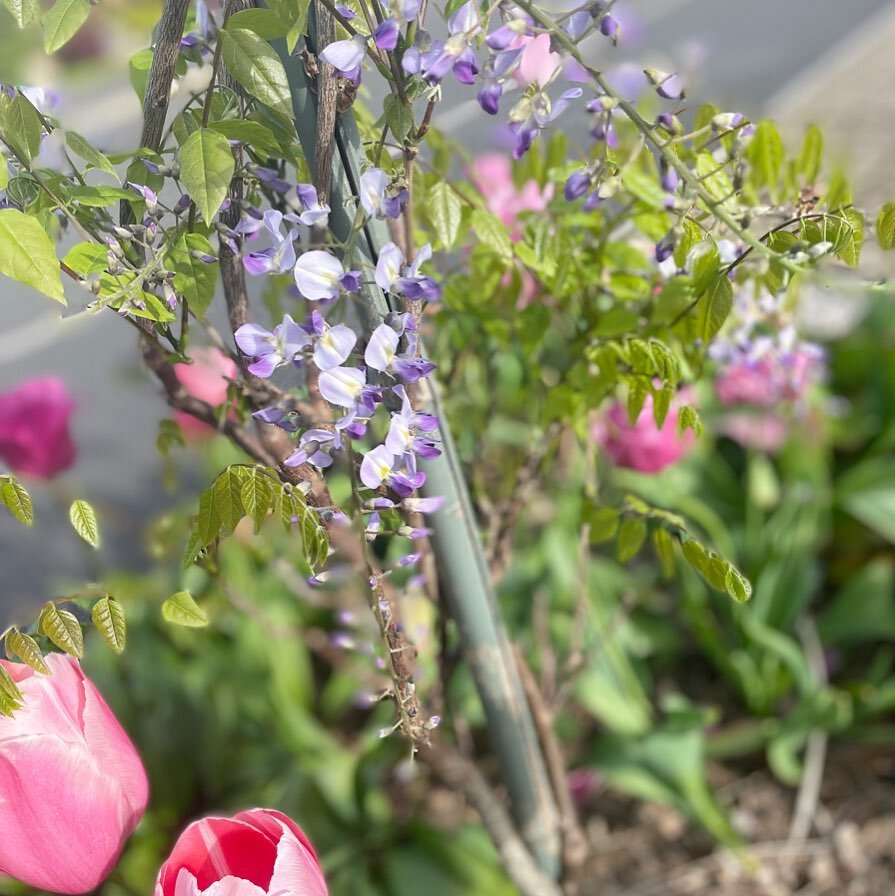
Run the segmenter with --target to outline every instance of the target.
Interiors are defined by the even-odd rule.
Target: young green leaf
[[[18,94],[11,98],[4,94],[0,98],[0,132],[7,143],[24,161],[26,165],[30,166],[34,158],[38,154],[43,133],[43,127],[36,109],[25,96]]]
[[[90,12],[92,4],[89,0],[56,0],[53,6],[41,19],[44,35],[44,50],[50,55],[60,48],[72,38],[86,20]]]
[[[510,265],[513,260],[513,248],[506,230],[500,220],[492,213],[483,209],[475,209],[472,214],[471,224],[482,243],[494,251],[503,263]]]
[[[207,262],[193,256],[193,251],[213,258],[216,252],[204,235],[196,233],[189,233],[178,238],[171,252],[166,256],[165,263],[168,269],[174,272],[172,283],[174,290],[186,301],[191,312],[199,319],[204,316],[213,299],[218,275],[219,265],[215,262]]]
[[[611,507],[591,507],[584,509],[583,522],[589,526],[589,539],[591,544],[596,544],[610,540],[615,537],[620,525],[620,516],[619,511]]]
[[[16,209],[9,208],[0,210],[0,273],[34,288],[64,305],[66,301],[63,291],[60,265],[55,253],[55,247],[46,232],[36,219],[27,215]]]
[[[72,152],[88,164],[111,175],[120,182],[116,169],[105,155],[90,144],[84,137],[73,131],[68,131],[65,136],[67,145]]]
[[[880,247],[887,250],[892,249],[895,244],[895,203],[890,202],[884,205],[880,211],[876,221],[876,231]]]
[[[291,96],[286,72],[276,52],[260,37],[252,31],[227,26],[220,34],[221,50],[225,66],[235,80],[253,96],[266,105],[286,116],[292,116]]]
[[[40,5],[39,0],[3,0],[4,5],[9,11],[15,20],[18,27],[23,28],[35,21],[37,21],[40,15]]]
[[[227,23],[227,29],[243,29],[251,31],[265,40],[272,40],[286,35],[291,24],[281,19],[273,9],[248,8],[235,13],[228,18]]]
[[[752,588],[750,582],[735,568],[729,564],[725,578],[725,587],[728,594],[739,602],[744,602],[748,601],[752,593]]]
[[[620,563],[626,563],[638,553],[643,544],[647,534],[647,527],[645,521],[639,517],[628,517],[622,523],[619,529],[617,544],[617,558]]]
[[[229,140],[237,140],[250,145],[264,153],[275,155],[281,151],[281,147],[272,131],[258,122],[249,120],[223,120],[209,123],[208,127],[222,134]]]
[[[72,526],[82,539],[95,549],[101,545],[97,518],[94,510],[88,502],[80,499],[75,501],[70,505],[69,515]]]
[[[675,570],[675,557],[673,541],[667,529],[660,527],[653,531],[652,536],[655,548],[660,561],[664,578],[669,579],[673,577]]]
[[[41,651],[36,641],[28,635],[24,634],[13,628],[7,634],[5,638],[5,647],[8,657],[16,656],[34,670],[44,674],[50,674],[50,670],[43,658]]]
[[[202,214],[206,223],[210,224],[225,198],[235,170],[235,164],[232,151],[226,137],[214,130],[204,128],[192,133],[180,150],[181,180]]]
[[[414,123],[413,111],[410,106],[405,106],[399,97],[392,93],[387,93],[384,99],[383,108],[385,121],[398,142],[402,143],[413,127]]]
[[[197,605],[191,594],[187,591],[179,591],[162,604],[162,614],[165,620],[174,624],[190,627],[202,627],[208,625],[208,618],[204,611]]]
[[[126,644],[126,624],[124,612],[120,605],[114,598],[107,596],[99,599],[93,606],[91,614],[93,624],[116,654],[123,652]]]
[[[782,140],[774,124],[769,121],[762,121],[757,125],[748,147],[747,154],[753,169],[753,179],[758,186],[768,186],[773,199],[777,197],[777,186],[784,155],[784,149]]]
[[[462,217],[462,202],[454,189],[444,181],[438,179],[427,193],[426,212],[437,236],[442,243],[445,249],[451,249],[454,245],[459,234]]]
[[[23,696],[16,683],[4,666],[0,663],[0,695],[4,695],[10,700],[17,702],[21,700]]]
[[[241,500],[246,513],[253,521],[256,533],[258,532],[273,503],[273,491],[271,481],[268,475],[260,469],[255,468],[242,484],[240,492]]]
[[[242,485],[246,477],[245,467],[231,466],[221,472],[212,486],[212,495],[215,509],[221,521],[221,527],[223,535],[230,535],[245,514],[242,499]]]
[[[698,325],[698,333],[705,346],[718,334],[733,307],[733,293],[732,286],[728,277],[720,273],[715,275],[699,302]]]
[[[154,54],[152,48],[147,48],[138,51],[131,56],[129,60],[129,75],[131,84],[141,103],[143,103],[145,98],[145,92],[152,63]]]
[[[104,271],[109,265],[109,247],[105,244],[82,242],[72,247],[64,258],[64,264],[83,277]]]
[[[32,525],[34,518],[32,502],[28,493],[22,485],[13,476],[2,476],[0,480],[0,500],[9,510],[15,518],[27,526]]]
[[[38,621],[38,630],[44,634],[57,646],[74,657],[79,658],[83,657],[83,634],[80,623],[76,617],[69,611],[58,609],[55,604],[49,603],[41,610]]]
[[[823,146],[823,138],[821,130],[815,125],[810,125],[807,129],[797,164],[797,170],[804,177],[806,185],[814,185],[819,175],[821,165]]]

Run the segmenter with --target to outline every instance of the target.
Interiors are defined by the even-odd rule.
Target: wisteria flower
[[[523,98],[510,113],[510,126],[516,137],[516,142],[513,152],[514,158],[519,159],[526,153],[542,129],[559,116],[570,104],[575,99],[579,98],[582,94],[581,88],[573,88],[563,92],[554,104],[552,103],[546,93],[542,90],[529,97]]]
[[[331,209],[329,205],[320,203],[316,188],[311,184],[297,184],[296,193],[302,211],[297,217],[298,221],[310,227],[326,227]]]
[[[269,377],[279,366],[291,362],[310,341],[308,336],[287,313],[281,323],[271,332],[256,324],[246,324],[239,328],[234,335],[237,345],[244,354],[252,358],[252,362],[246,367],[250,373],[263,378]]]
[[[352,81],[356,85],[360,85],[362,64],[367,51],[367,38],[362,35],[354,35],[351,39],[338,41],[330,44],[320,53],[320,58],[331,65],[345,78]]]
[[[441,295],[441,287],[430,278],[420,274],[420,266],[432,257],[431,245],[427,244],[420,249],[410,266],[404,267],[405,260],[401,249],[395,244],[390,242],[384,246],[380,253],[375,272],[374,279],[383,291],[399,294],[412,301],[416,300],[437,301]]]
[[[360,468],[360,479],[365,486],[372,489],[378,488],[391,477],[397,456],[384,445],[380,445],[370,451],[365,453]]]
[[[292,228],[284,237],[282,230],[284,215],[278,210],[270,209],[265,211],[261,219],[256,223],[257,219],[247,218],[236,227],[241,233],[257,234],[262,226],[269,234],[273,247],[252,253],[242,259],[244,267],[252,275],[260,275],[272,273],[283,273],[292,269],[297,261],[293,242],[298,232]]]
[[[314,347],[313,354],[314,362],[321,371],[329,370],[342,364],[349,356],[357,340],[357,335],[351,328],[343,324],[330,326],[316,309],[310,316],[302,328],[308,335]]]
[[[305,463],[309,463],[322,469],[332,465],[332,452],[341,448],[341,435],[339,431],[332,431],[320,429],[309,429],[300,437],[298,449],[285,459],[284,464],[288,466],[299,466]]]
[[[361,205],[367,214],[375,218],[397,218],[401,213],[409,197],[407,189],[403,187],[396,190],[390,190],[391,180],[383,170],[378,168],[372,168],[363,173],[360,179],[359,197]]]
[[[389,430],[385,440],[385,446],[398,457],[404,457],[406,461],[410,462],[409,454],[426,459],[439,456],[441,452],[435,445],[431,438],[425,438],[419,434],[431,434],[438,429],[438,419],[433,415],[414,410],[403,387],[397,386],[392,391],[402,399],[402,407],[400,411],[392,413]]]
[[[381,400],[381,390],[377,387],[367,384],[366,371],[362,368],[356,368],[340,366],[322,372],[318,380],[318,387],[322,397],[335,406],[343,408],[349,412],[349,417],[355,416],[361,419],[368,419],[374,413],[376,404]]]
[[[332,300],[337,298],[343,290],[354,291],[359,287],[359,272],[351,271],[346,273],[341,263],[335,256],[325,250],[311,250],[300,256],[294,267],[294,276],[297,288],[303,297],[310,300]]]
[[[429,84],[439,84],[450,71],[461,84],[472,85],[479,70],[476,55],[471,43],[473,38],[482,31],[477,4],[472,0],[468,0],[448,20],[448,40],[436,41],[424,47],[416,46],[408,48],[402,59],[403,69],[410,74],[420,74]]]

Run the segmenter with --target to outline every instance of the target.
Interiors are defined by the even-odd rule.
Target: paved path
[[[113,314],[73,316],[59,322],[57,305],[5,280],[0,288],[0,391],[29,376],[54,372],[70,383],[80,405],[74,423],[80,458],[73,469],[53,485],[33,484],[38,522],[33,530],[25,530],[0,514],[0,612],[29,607],[116,566],[138,567],[147,561],[139,546],[143,524],[173,499],[160,490],[160,466],[154,447],[157,420],[166,412],[156,387],[138,367],[131,337]],[[668,67],[701,55],[701,76],[691,79],[691,93],[754,116],[769,108],[790,127],[798,129],[805,120],[818,120],[830,134],[833,143],[851,151],[862,183],[870,190],[884,189],[887,199],[895,195],[893,106],[891,48],[895,40],[895,19],[884,0],[851,0],[847,5],[804,0],[633,0],[628,4],[644,28],[642,39],[632,29],[630,53],[643,62]],[[60,113],[69,125],[107,146],[127,147],[136,133],[139,108],[127,82],[79,91]],[[481,118],[456,90],[450,87],[439,122],[475,151],[487,148],[489,136]],[[106,541],[99,556],[82,547],[65,520],[67,503],[75,496],[88,497],[99,509]],[[603,42],[592,46],[593,53],[609,53]],[[72,309],[81,305],[75,290],[70,294]]]

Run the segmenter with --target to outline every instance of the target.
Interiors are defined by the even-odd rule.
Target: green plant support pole
[[[486,714],[490,740],[509,794],[512,810],[521,834],[545,874],[556,880],[560,870],[560,845],[558,813],[540,747],[495,596],[456,449],[439,402],[437,384],[433,383],[427,392],[428,409],[440,419],[442,456],[426,462],[426,493],[445,497],[445,506],[429,519],[441,588],[448,611],[460,629],[466,660],[469,664]],[[338,239],[348,240],[354,226],[355,198],[358,194],[362,148],[354,115],[349,111],[337,117],[332,172],[330,228]],[[297,133],[309,164],[314,167],[317,126],[317,95],[310,85],[301,58],[287,53],[284,42],[277,42],[290,82]],[[356,244],[358,252],[374,266],[381,247],[391,240],[383,221],[368,221]],[[373,284],[363,291],[367,336],[391,309],[387,297]],[[308,50],[316,56],[316,15],[313,2],[310,9]]]

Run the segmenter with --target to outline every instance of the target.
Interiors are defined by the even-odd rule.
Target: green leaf
[[[803,176],[807,185],[814,185],[819,175],[822,157],[823,145],[823,138],[821,130],[815,125],[810,125],[807,129],[797,164],[797,169]]]
[[[699,302],[697,331],[705,346],[717,335],[727,318],[733,306],[733,292],[731,283],[728,277],[720,273],[715,275]]]
[[[253,521],[256,533],[258,532],[273,503],[273,492],[272,483],[268,475],[260,469],[254,468],[242,484],[240,492],[241,500],[246,513]]]
[[[222,134],[229,140],[237,140],[254,147],[265,154],[276,155],[281,152],[281,148],[273,132],[268,128],[257,122],[249,120],[225,120],[209,123],[209,128]]]
[[[15,702],[22,700],[23,695],[14,680],[4,666],[0,663],[0,695],[4,695],[9,699]]]
[[[107,186],[78,186],[69,187],[68,192],[70,198],[83,206],[92,207],[109,207],[117,205],[121,201],[142,201],[141,197],[135,191],[119,187]]]
[[[2,209],[0,213],[0,273],[34,288],[61,303],[66,304],[61,279],[61,270],[52,241],[36,219],[14,209]]]
[[[141,103],[145,101],[145,92],[153,60],[154,52],[151,48],[148,48],[135,52],[129,59],[129,75],[131,83]]]
[[[69,515],[72,526],[82,539],[94,548],[99,548],[100,542],[98,524],[95,512],[89,503],[79,499],[72,503],[69,510]]]
[[[86,20],[90,12],[92,5],[89,0],[56,0],[53,6],[41,19],[44,33],[44,49],[50,55],[60,48],[72,38]]]
[[[698,413],[694,406],[689,404],[681,407],[678,413],[678,426],[679,434],[683,434],[688,429],[692,430],[698,437],[702,432],[702,423]]]
[[[76,132],[68,131],[65,136],[67,145],[72,152],[88,164],[111,175],[120,182],[116,169],[105,155],[94,147],[84,138]]]
[[[895,244],[895,203],[890,202],[883,206],[878,215],[876,222],[876,231],[879,244],[884,250],[892,249]]]
[[[38,112],[29,100],[21,94],[17,94],[11,99],[4,93],[0,99],[0,131],[4,139],[29,167],[39,151],[44,130]]]
[[[673,397],[674,391],[669,385],[658,390],[653,393],[653,416],[657,429],[661,429],[665,422],[670,406]]]
[[[0,190],[4,189],[8,186],[9,180],[9,172],[8,165],[5,159],[0,158]]]
[[[202,627],[208,625],[208,618],[204,611],[197,605],[191,594],[187,591],[179,591],[162,604],[162,614],[165,620],[174,624],[190,627]]]
[[[387,93],[383,101],[384,119],[398,142],[402,143],[413,127],[414,123],[413,111],[410,106],[405,106],[398,96],[392,93]]]
[[[583,522],[589,526],[589,538],[592,545],[610,540],[615,537],[620,525],[620,514],[617,509],[609,507],[592,507],[585,509]]]
[[[198,233],[184,234],[177,240],[171,252],[166,256],[165,264],[175,275],[172,281],[173,288],[187,303],[191,311],[200,319],[204,316],[213,299],[218,275],[219,266],[217,262],[207,263],[191,256],[191,250],[214,256],[216,253],[206,237]]]
[[[115,653],[122,653],[126,644],[126,624],[124,612],[120,605],[114,598],[106,596],[99,599],[94,605],[91,612],[91,616],[93,624]]]
[[[513,262],[513,251],[511,242],[505,228],[499,219],[492,213],[483,209],[475,209],[472,214],[471,225],[484,245],[491,249],[497,254],[501,261],[508,265]]]
[[[660,527],[653,531],[652,536],[655,548],[661,564],[663,576],[667,579],[673,578],[675,570],[675,555],[673,541],[667,529]]]
[[[310,0],[273,0],[268,4],[282,21],[292,23],[286,36],[287,50],[292,54],[298,41],[306,32],[310,4]]]
[[[264,40],[250,30],[226,27],[220,35],[222,56],[227,69],[236,81],[252,95],[266,105],[286,116],[292,116],[291,96],[287,76],[278,55]]]
[[[7,634],[5,640],[5,647],[7,655],[11,657],[17,657],[34,670],[44,674],[50,674],[50,670],[43,658],[41,651],[36,641],[28,635],[24,634],[13,628]]]
[[[0,500],[10,511],[17,520],[28,526],[32,525],[34,518],[32,502],[29,495],[23,486],[11,475],[0,477]]]
[[[37,21],[40,15],[40,5],[39,0],[3,0],[5,6],[12,15],[15,20],[18,27],[23,28],[33,22]]]
[[[227,21],[227,29],[243,29],[253,32],[265,40],[272,40],[286,35],[290,27],[290,23],[282,20],[274,10],[256,8],[242,10],[231,15]]]
[[[57,646],[74,657],[79,658],[83,657],[83,635],[80,623],[76,617],[69,611],[59,609],[52,603],[46,605],[41,611],[38,621],[38,630],[44,634]]]
[[[106,270],[109,264],[108,257],[110,248],[104,244],[84,242],[77,244],[71,248],[64,258],[64,264],[83,277]]]
[[[245,478],[245,470],[241,467],[232,466],[225,469],[217,478],[212,487],[212,493],[215,509],[221,521],[221,530],[223,535],[230,535],[245,514],[242,499],[242,485]]]
[[[442,180],[437,180],[428,192],[425,210],[437,236],[446,250],[453,248],[459,234],[462,218],[462,201],[452,187]]]
[[[753,179],[757,185],[769,187],[772,197],[776,197],[780,171],[784,155],[784,149],[782,140],[774,124],[769,121],[762,121],[757,125],[747,150],[747,155],[753,169]]]
[[[204,220],[209,225],[226,197],[235,169],[233,154],[226,137],[214,130],[204,128],[192,133],[180,150],[181,180],[202,214]]]
[[[714,241],[710,239],[697,244],[693,251],[691,275],[693,284],[694,295],[700,295],[710,286],[714,277],[719,274],[720,255]]]
[[[222,524],[221,518],[216,506],[213,494],[213,488],[208,488],[201,493],[200,497],[197,523],[199,540],[203,546],[207,546],[219,536]]]
[[[656,210],[664,210],[668,195],[655,178],[632,166],[628,166],[622,173],[622,182],[625,188],[636,198]]]
[[[325,561],[328,554],[329,544],[328,538],[315,513],[309,510],[306,506],[302,506],[302,510],[299,515],[302,540],[305,557],[313,570]]]
[[[642,546],[647,534],[647,527],[645,521],[639,517],[628,517],[622,523],[619,529],[617,544],[617,558],[620,563],[625,564],[638,553]]]
[[[752,588],[750,582],[736,569],[732,565],[728,567],[725,579],[725,587],[728,594],[739,602],[745,602],[749,600],[752,594]]]

